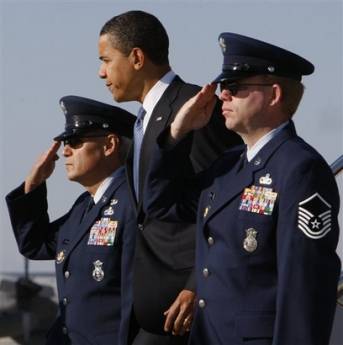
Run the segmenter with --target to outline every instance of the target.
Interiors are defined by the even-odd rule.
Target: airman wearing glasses
[[[28,258],[36,260],[55,260],[59,303],[59,314],[47,337],[46,345],[89,344],[126,344],[126,340],[131,309],[131,262],[133,255],[135,230],[136,226],[128,195],[123,165],[131,138],[135,117],[122,109],[82,97],[68,96],[62,98],[60,103],[66,118],[65,131],[57,137],[47,152],[40,157],[23,183],[6,197],[12,224],[20,253]],[[80,183],[86,190],[75,202],[66,215],[54,221],[49,221],[46,181],[54,171],[57,152],[62,142],[64,144],[63,153],[68,179]]]
[[[335,310],[336,292],[341,263],[335,252],[338,238],[338,220],[339,198],[336,183],[328,165],[318,152],[297,135],[292,118],[302,97],[304,89],[301,78],[312,73],[315,67],[302,57],[268,43],[233,33],[224,33],[218,38],[224,57],[222,73],[181,108],[170,127],[159,136],[144,195],[146,210],[150,217],[182,221],[186,219],[197,223],[196,274],[197,306],[190,337],[190,345],[232,345],[237,344],[262,345],[305,345],[328,344]],[[197,175],[193,172],[189,161],[186,143],[195,131],[207,124],[215,101],[216,84],[220,85],[220,98],[223,102],[222,109],[226,127],[240,135],[245,144],[242,148],[229,150],[208,170]],[[183,169],[175,165],[175,161],[183,161]]]

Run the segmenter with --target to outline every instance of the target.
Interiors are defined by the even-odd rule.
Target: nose
[[[99,66],[98,76],[102,79],[106,78],[106,70],[104,64],[105,63],[101,63],[100,68]]]
[[[67,144],[63,147],[63,152],[62,152],[64,157],[69,157],[72,153],[71,147]]]
[[[219,95],[219,99],[224,102],[225,101],[231,101],[232,99],[232,98],[231,94],[229,90],[223,89],[220,93]]]

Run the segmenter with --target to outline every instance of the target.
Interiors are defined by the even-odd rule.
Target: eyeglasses
[[[104,137],[107,135],[105,134],[92,134],[94,135],[89,134],[86,136],[82,136],[84,137],[78,136],[70,137],[66,139],[62,140],[64,146],[68,145],[70,147],[73,149],[76,149],[81,147],[84,143],[84,142],[88,141],[89,138],[100,137]]]
[[[273,84],[252,83],[239,83],[226,81],[222,81],[221,83],[220,81],[220,91],[227,90],[230,94],[231,96],[235,96],[238,92],[239,91],[245,89],[250,86],[272,86]]]

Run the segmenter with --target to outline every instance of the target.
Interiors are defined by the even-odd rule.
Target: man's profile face
[[[268,107],[268,102],[271,96],[272,88],[268,85],[262,86],[266,84],[260,76],[255,76],[243,79],[237,81],[238,86],[236,94],[232,95],[229,90],[223,89],[220,94],[220,98],[223,102],[222,109],[222,113],[225,119],[225,124],[227,128],[241,134],[248,134],[260,127],[264,122],[264,116],[267,105]],[[262,84],[260,85],[250,85],[252,84]]]
[[[134,95],[135,85],[136,84],[134,79],[136,72],[133,66],[133,62],[130,54],[126,56],[118,49],[115,48],[108,34],[104,34],[99,37],[98,45],[99,55],[101,62],[98,75],[105,80],[105,82],[115,101],[119,102],[137,100]]]
[[[105,137],[75,137],[65,142],[63,152],[65,159],[65,165],[68,179],[72,181],[79,182],[81,185],[86,186],[98,182],[99,171],[101,168],[101,164],[105,158],[104,150],[105,142]]]

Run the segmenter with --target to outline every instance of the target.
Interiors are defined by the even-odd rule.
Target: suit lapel
[[[170,123],[172,119],[173,110],[173,104],[178,95],[181,87],[184,83],[177,75],[168,87],[156,105],[151,115],[146,129],[141,148],[140,161],[139,183],[140,195],[142,195],[144,186],[144,182],[149,165],[152,149],[156,143],[156,140],[159,135]],[[138,203],[138,212],[142,205],[142,198]],[[131,176],[130,186],[133,190],[132,182],[132,178]],[[132,161],[129,163],[132,172]]]
[[[226,205],[232,201],[237,195],[242,193],[246,187],[250,186],[254,183],[255,175],[259,170],[264,169],[269,159],[279,148],[283,143],[296,135],[294,125],[292,121],[288,125],[269,142],[258,153],[247,166],[240,170],[239,169],[240,162],[237,163],[228,173],[216,178],[213,187],[210,191],[213,195],[218,195],[211,203],[203,205],[205,210],[200,210],[200,212],[204,212],[204,223],[208,222],[210,219]]]
[[[88,232],[90,228],[99,217],[99,213],[104,206],[109,203],[110,199],[113,194],[124,182],[124,178],[115,178],[112,183],[107,189],[101,199],[97,203],[85,216],[81,221],[81,223],[75,223],[73,228],[78,230],[72,235],[74,235],[70,243],[67,248],[66,257],[70,256],[69,255],[76,246],[87,232]],[[88,204],[89,199],[87,197],[86,200],[83,204],[84,208],[81,213],[83,215],[84,211]],[[77,219],[80,220],[80,218]]]

